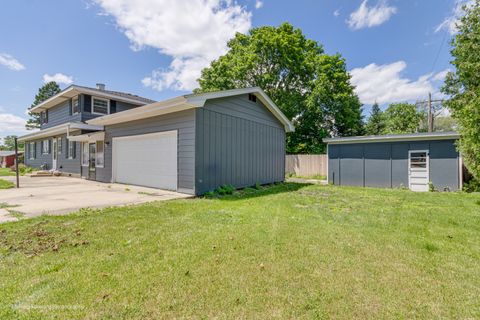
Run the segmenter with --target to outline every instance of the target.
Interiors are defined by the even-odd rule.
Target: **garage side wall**
[[[196,159],[195,163],[196,181],[196,193],[201,194],[227,184],[239,188],[255,185],[257,183],[264,184],[283,181],[285,174],[285,132],[283,126],[260,101],[253,102],[248,99],[248,95],[216,99],[208,100],[204,107],[196,110]]]
[[[160,132],[165,131],[178,130],[178,144],[177,148],[178,162],[177,166],[178,170],[178,188],[180,192],[183,189],[194,190],[194,174],[195,152],[195,110],[187,110],[178,112],[130,122],[108,126],[105,127],[105,168],[97,168],[96,173],[96,180],[104,182],[111,182],[112,178],[112,139],[115,137],[120,137]],[[148,154],[139,154],[138,157],[148,157]]]
[[[329,164],[328,177],[330,182],[339,185],[352,185],[356,186],[392,188],[401,187],[408,187],[408,150],[429,150],[430,180],[435,188],[441,191],[445,189],[458,190],[460,184],[459,171],[459,155],[455,147],[455,140],[443,140],[439,141],[404,142],[382,143],[365,143],[328,145]]]

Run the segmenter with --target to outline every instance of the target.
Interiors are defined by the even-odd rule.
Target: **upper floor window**
[[[43,110],[40,114],[40,124],[44,124],[48,123],[48,110],[44,111]]]
[[[92,113],[96,114],[100,114],[105,115],[109,114],[109,100],[106,99],[102,99],[94,97],[92,99]]]
[[[78,97],[76,97],[72,99],[72,114],[78,114],[79,112],[79,101]]]

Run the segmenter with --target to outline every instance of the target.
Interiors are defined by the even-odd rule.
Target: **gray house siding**
[[[53,155],[52,154],[53,150],[52,137],[29,141],[26,142],[27,148],[26,146],[27,152],[25,158],[25,165],[35,168],[39,168],[45,164],[47,164],[47,168],[48,170],[52,169],[53,159],[52,161]],[[80,143],[75,141],[76,147],[76,151],[75,158],[69,160],[66,145],[66,134],[61,136],[56,136],[56,137],[61,137],[61,145],[62,143],[61,151],[58,155],[57,160],[57,168],[61,171],[65,173],[80,174]],[[29,142],[36,142],[36,155],[35,159],[29,159]],[[51,146],[49,154],[42,154],[41,145],[43,140],[49,140],[50,146]]]
[[[263,184],[284,181],[285,155],[285,132],[283,126],[259,101],[255,103],[248,100],[248,95],[234,97],[215,99],[206,102],[204,107],[196,110],[196,143],[195,152],[196,194],[202,194],[219,186],[229,184],[237,188],[251,186],[257,183]]]
[[[79,113],[71,116],[70,109],[70,105],[71,101],[70,99],[62,103],[49,109],[48,110],[48,123],[42,124],[41,129],[45,129],[59,125],[69,122],[77,122],[81,121],[81,114]]]
[[[347,185],[373,187],[408,187],[408,150],[429,150],[430,181],[437,190],[458,190],[460,182],[459,173],[459,155],[455,147],[455,140],[443,140],[441,141],[409,142],[375,143],[360,143],[329,145],[328,151],[329,161],[329,170],[328,175],[329,181],[337,185]]]
[[[195,136],[195,110],[187,110],[178,112],[130,122],[108,126],[105,127],[105,164],[104,168],[96,168],[96,180],[104,182],[111,182],[112,178],[112,138],[117,137],[136,135],[159,132],[163,131],[178,130],[178,146],[177,150],[178,156],[178,189],[194,189]],[[137,155],[140,157],[149,155]]]

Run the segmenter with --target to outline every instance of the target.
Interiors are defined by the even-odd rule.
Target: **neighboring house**
[[[198,195],[226,184],[232,185],[237,188],[276,182],[284,180],[285,156],[285,132],[293,131],[293,126],[278,108],[260,88],[248,88],[201,94],[192,94],[157,102],[131,95],[105,90],[103,86],[96,89],[73,85],[29,111],[42,114],[42,127],[40,131],[18,138],[26,144],[25,163],[30,166],[59,170],[66,174],[103,182],[114,182],[167,189]]]
[[[0,167],[3,168],[8,168],[14,166],[15,162],[15,151],[0,151]],[[23,151],[18,151],[20,157],[23,153]]]
[[[336,185],[348,185],[368,187],[382,187],[386,188],[407,187],[414,191],[428,191],[430,186],[440,191],[453,191],[461,189],[463,184],[463,166],[461,157],[454,144],[460,137],[458,133],[452,132],[439,132],[437,133],[424,133],[395,135],[352,137],[323,139],[328,145],[328,181]]]

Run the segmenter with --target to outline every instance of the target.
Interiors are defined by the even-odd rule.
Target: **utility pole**
[[[430,92],[428,95],[428,132],[433,132],[433,121],[432,104],[432,97]]]
[[[17,137],[14,138],[15,150],[15,162],[16,180],[16,187],[19,188],[19,168],[18,164],[19,160],[18,153],[18,144]]]

